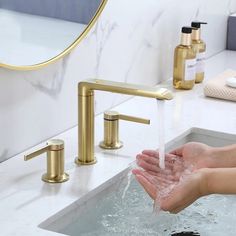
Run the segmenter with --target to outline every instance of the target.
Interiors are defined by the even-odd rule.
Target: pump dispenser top
[[[192,33],[192,29],[194,28],[188,26],[184,26],[183,28],[182,26],[182,33],[192,34],[190,33]]]
[[[203,24],[207,24],[207,22],[201,22],[195,21],[191,23],[191,26],[195,28],[201,28],[202,23]]]

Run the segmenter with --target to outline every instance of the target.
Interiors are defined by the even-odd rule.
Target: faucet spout
[[[163,88],[155,88],[148,86],[132,84],[102,80],[95,79],[91,79],[91,80],[84,81],[79,83],[79,95],[83,96],[87,96],[92,93],[93,90],[97,90],[110,92],[124,94],[129,95],[146,97],[159,99],[162,100],[169,100],[173,98],[173,96],[171,92],[167,89]]]
[[[146,86],[117,82],[103,80],[93,79],[91,80],[83,81],[78,84],[78,152],[78,156],[75,161],[77,164],[84,165],[88,165],[96,163],[96,159],[94,156],[94,90],[104,91],[129,95],[146,97],[159,99],[160,100],[169,100],[173,98],[172,93],[168,89],[162,88],[154,88]]]

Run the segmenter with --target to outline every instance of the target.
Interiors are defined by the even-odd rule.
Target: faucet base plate
[[[76,157],[75,162],[77,165],[91,165],[97,163],[97,161],[95,157],[93,158],[95,159],[89,162],[85,162],[78,159],[80,158]]]
[[[69,180],[69,175],[66,173],[62,174],[64,175],[53,177],[51,177],[46,174],[42,175],[42,179],[44,182],[51,183],[60,183],[65,182]]]
[[[120,141],[112,144],[108,144],[103,141],[101,142],[100,142],[99,146],[104,149],[112,150],[119,149],[123,147],[123,142]]]

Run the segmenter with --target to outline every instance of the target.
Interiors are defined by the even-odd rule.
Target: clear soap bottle
[[[204,24],[208,24],[205,22],[192,22],[191,25],[193,27],[192,34],[192,44],[196,54],[196,76],[195,81],[196,83],[200,83],[204,80],[205,66],[205,58],[206,46],[205,42],[201,39],[201,25]]]
[[[191,36],[192,32],[192,27],[182,27],[181,42],[175,49],[174,56],[174,63],[173,80],[173,84],[176,89],[192,89],[195,83],[196,69],[196,54],[193,48],[192,44],[192,40]]]

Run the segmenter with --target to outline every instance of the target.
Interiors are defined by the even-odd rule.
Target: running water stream
[[[159,117],[158,124],[158,128],[159,146],[159,165],[161,169],[165,169],[165,140],[164,119],[164,101],[162,100],[158,100],[157,98],[157,108],[159,112],[158,111]]]
[[[159,146],[159,165],[162,170],[166,169],[165,168],[165,141],[164,118],[164,101],[162,100],[158,100],[157,98],[157,108],[159,112],[158,128]],[[132,173],[131,170],[137,166],[134,163],[129,166],[130,170],[128,174],[127,175],[127,183],[122,195],[122,199],[124,199],[127,191],[130,185]],[[159,211],[157,209],[155,210]],[[157,205],[155,206],[157,207]]]

